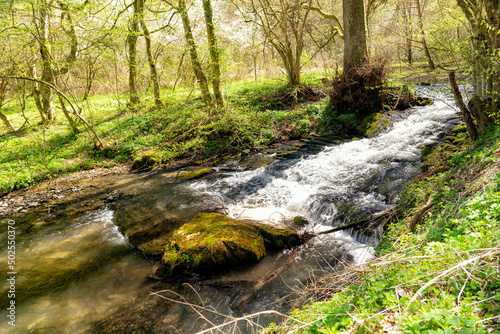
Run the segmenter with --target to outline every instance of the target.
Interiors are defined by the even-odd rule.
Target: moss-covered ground
[[[225,89],[225,96],[229,107],[215,116],[206,111],[197,89],[182,87],[173,90],[162,90],[163,107],[155,108],[151,96],[144,93],[141,104],[132,109],[127,107],[127,95],[93,95],[86,101],[79,103],[83,115],[93,126],[105,143],[105,150],[95,149],[90,135],[80,125],[81,133],[74,134],[60,111],[55,121],[45,125],[40,124],[40,117],[32,98],[28,99],[25,113],[27,124],[15,99],[2,107],[2,111],[19,131],[9,134],[4,126],[0,126],[0,193],[25,187],[44,179],[56,177],[62,174],[99,167],[112,167],[118,164],[134,164],[139,168],[161,163],[166,164],[175,164],[180,162],[195,163],[200,160],[213,159],[237,152],[257,150],[273,143],[288,139],[305,137],[314,132],[322,111],[327,103],[325,98],[305,103],[299,99],[290,105],[280,106],[273,98],[291,90],[284,81],[277,79],[264,79],[257,81],[252,80],[227,83]],[[304,84],[321,89],[324,84],[322,75],[304,75]]]

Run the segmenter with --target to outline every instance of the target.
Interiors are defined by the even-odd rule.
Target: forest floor
[[[61,114],[54,122],[42,126],[37,110],[32,100],[28,98],[25,112],[21,114],[15,98],[3,106],[2,110],[18,131],[0,133],[0,195],[38,183],[43,180],[53,179],[76,172],[98,168],[108,169],[123,165],[133,165],[134,159],[139,167],[143,161],[147,161],[146,166],[156,162],[169,166],[190,164],[194,165],[223,159],[232,154],[247,154],[264,149],[272,144],[292,139],[305,138],[324,132],[342,138],[346,131],[341,124],[332,129],[325,126],[325,114],[328,103],[329,78],[317,73],[303,75],[304,88],[298,89],[287,86],[283,80],[273,78],[228,83],[225,92],[228,108],[223,114],[211,115],[204,111],[204,106],[196,89],[180,87],[162,92],[164,106],[160,108],[153,107],[151,94],[142,95],[142,103],[132,109],[127,107],[126,96],[113,94],[105,95],[95,95],[79,104],[82,109],[82,114],[93,126],[105,144],[105,150],[98,150],[93,146],[90,134],[84,131],[74,134]],[[413,68],[394,67],[389,69],[389,78],[396,83],[428,82],[427,72]]]
[[[154,157],[156,162],[169,166],[181,164],[202,164],[210,160],[217,160],[232,154],[245,154],[266,148],[269,144],[309,136],[315,133],[321,118],[321,114],[327,103],[324,78],[317,75],[305,75],[303,81],[310,89],[304,94],[291,89],[282,80],[272,79],[231,83],[226,88],[227,112],[215,115],[211,115],[204,111],[203,103],[195,90],[180,87],[174,91],[163,91],[164,106],[160,108],[152,107],[151,95],[142,96],[143,103],[131,109],[126,106],[125,96],[108,95],[104,96],[94,96],[81,104],[82,114],[91,123],[106,145],[106,149],[101,151],[94,148],[91,137],[87,132],[73,133],[62,116],[47,125],[39,124],[39,115],[33,102],[30,98],[23,116],[14,100],[3,107],[3,111],[19,131],[0,134],[0,194],[27,187],[43,180],[52,179],[83,170],[98,168],[111,168],[125,164],[130,166],[134,160],[147,156]]]

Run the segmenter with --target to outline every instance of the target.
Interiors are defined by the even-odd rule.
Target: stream
[[[360,264],[372,258],[378,239],[347,231],[324,235],[314,238],[301,248],[291,264],[275,279],[261,289],[240,308],[235,307],[244,296],[250,285],[285,262],[290,255],[289,250],[267,256],[257,264],[221,272],[216,278],[196,275],[183,281],[164,282],[151,280],[146,277],[158,267],[157,262],[146,259],[134,252],[116,226],[115,219],[126,214],[135,214],[150,220],[167,211],[189,219],[207,207],[217,207],[233,218],[259,220],[278,227],[290,227],[295,216],[303,217],[309,224],[296,228],[302,231],[317,232],[346,224],[384,211],[397,201],[398,193],[408,181],[420,174],[421,147],[438,141],[443,132],[457,124],[455,111],[444,100],[437,100],[433,105],[415,108],[393,116],[393,123],[385,132],[375,137],[334,144],[325,144],[315,151],[304,147],[288,157],[256,169],[246,169],[230,163],[199,179],[175,182],[158,174],[123,186],[123,191],[135,194],[129,199],[124,199],[121,208],[107,207],[91,213],[64,219],[43,228],[34,228],[32,232],[16,235],[16,327],[8,325],[7,296],[9,287],[4,278],[0,287],[2,309],[0,316],[0,333],[172,333],[193,334],[228,320],[227,316],[235,317],[271,309],[287,311],[301,289],[315,277],[324,275],[348,263]],[[237,324],[225,327],[222,332],[256,333],[258,328],[242,321]],[[7,259],[7,233],[5,227],[0,234],[0,258]],[[262,316],[254,321],[263,325],[280,319],[272,316]],[[0,268],[1,273],[8,273],[7,260],[1,260]]]

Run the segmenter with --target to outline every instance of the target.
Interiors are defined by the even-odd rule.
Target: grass
[[[40,117],[32,99],[28,99],[25,115],[30,123],[15,133],[7,133],[5,128],[0,128],[0,169],[0,192],[7,192],[26,187],[41,180],[72,172],[99,167],[109,168],[121,163],[131,163],[136,157],[153,152],[166,164],[173,164],[182,160],[194,163],[199,160],[211,159],[241,151],[257,150],[275,142],[309,135],[314,130],[326,101],[322,100],[314,103],[287,110],[269,110],[262,102],[277,92],[289,89],[284,81],[273,79],[265,79],[257,81],[249,80],[226,84],[225,92],[229,110],[221,115],[210,116],[205,110],[197,88],[180,87],[175,90],[162,90],[164,108],[153,108],[152,96],[145,93],[142,97],[143,102],[132,110],[126,107],[126,95],[92,95],[88,101],[80,102],[84,116],[93,126],[106,144],[106,149],[103,153],[93,147],[90,134],[83,132],[76,134],[72,133],[62,113],[58,111],[57,120],[45,125],[40,124]],[[13,100],[1,108],[17,130],[25,122],[17,103]],[[304,75],[304,83],[319,86],[322,79],[316,75]]]
[[[264,333],[361,333],[386,332],[415,333],[499,333],[498,322],[500,311],[500,158],[500,128],[496,127],[471,145],[465,138],[461,138],[461,149],[450,150],[438,149],[429,171],[422,177],[413,181],[401,195],[401,199],[396,209],[397,215],[387,230],[377,251],[379,257],[365,266],[357,268],[357,272],[349,276],[349,287],[338,290],[338,278],[346,273],[335,273],[328,279],[321,279],[328,284],[315,283],[316,295],[328,296],[320,301],[309,300],[309,304],[292,312],[292,319],[281,325],[272,325]],[[431,198],[432,205],[412,231],[407,228],[415,216]]]

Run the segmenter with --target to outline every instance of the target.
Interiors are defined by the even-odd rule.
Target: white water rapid
[[[276,224],[300,215],[311,223],[305,228],[316,232],[349,223],[386,209],[403,184],[420,173],[420,149],[423,145],[435,142],[449,120],[455,116],[455,112],[444,102],[437,101],[434,105],[412,109],[407,117],[394,122],[388,131],[374,138],[367,138],[329,146],[316,155],[287,160],[254,170],[225,173],[225,177],[221,177],[216,180],[202,180],[191,185],[198,193],[213,197],[221,196],[232,217],[261,220]],[[352,244],[354,242],[348,234],[339,232],[332,236],[322,238],[322,242],[329,242],[339,240]],[[360,253],[352,252],[358,263],[365,261],[371,252],[366,250]],[[360,248],[363,244],[357,244],[355,248]]]

